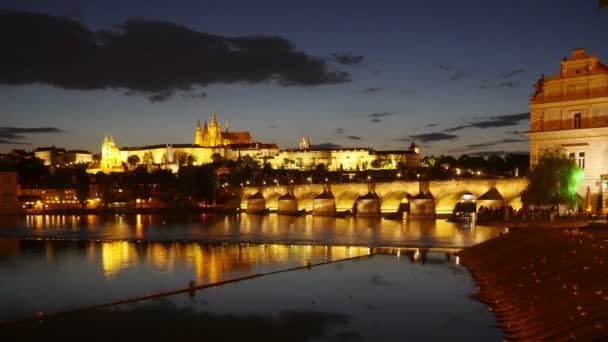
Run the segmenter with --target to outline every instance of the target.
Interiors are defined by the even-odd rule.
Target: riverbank
[[[569,339],[596,340],[608,338],[608,237],[593,233],[563,230],[540,229],[517,229],[493,239],[465,249],[457,253],[464,265],[468,267],[476,281],[478,286],[477,297],[491,307],[508,340],[522,340]]]

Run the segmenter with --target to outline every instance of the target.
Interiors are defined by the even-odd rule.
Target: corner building
[[[590,208],[582,208],[595,212],[608,212],[608,67],[604,64],[600,63],[598,57],[586,54],[582,48],[574,49],[570,57],[564,58],[560,65],[560,72],[552,77],[541,76],[535,85],[535,90],[529,103],[530,113],[530,131],[526,133],[530,139],[530,159],[531,167],[537,165],[542,149],[560,145],[570,158],[574,159],[584,171],[584,178],[577,194],[584,199],[589,188],[591,195]]]

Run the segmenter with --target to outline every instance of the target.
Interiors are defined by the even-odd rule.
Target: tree
[[[431,156],[427,156],[422,159],[423,164],[425,164],[429,166],[430,167],[434,167],[436,163],[436,159],[435,158],[432,154]]]
[[[567,204],[573,207],[578,206],[580,200],[576,192],[579,187],[583,177],[583,173],[574,160],[568,158],[561,147],[555,147],[553,148],[543,149],[540,154],[541,156],[536,166],[530,171],[529,178],[529,184],[522,199],[525,204],[547,205]]]
[[[148,151],[144,153],[143,158],[143,163],[147,165],[152,164],[154,163],[154,159],[152,153],[149,151]]]
[[[44,165],[44,161],[38,158],[22,158],[17,161],[16,166],[19,184],[26,185],[41,185],[45,183],[45,180],[50,176],[49,169]]]
[[[224,163],[225,159],[222,155],[216,152],[211,155],[212,163],[217,166],[218,165]]]
[[[505,171],[505,163],[503,158],[499,155],[497,155],[493,154],[488,157],[486,164],[486,172],[490,174],[497,175],[503,174]]]
[[[89,177],[87,173],[85,168],[76,168],[74,171],[74,185],[76,189],[76,197],[80,204],[83,209],[85,209],[89,195],[90,190],[89,185]]]
[[[188,166],[180,168],[178,172],[178,177],[180,181],[182,189],[182,193],[185,198],[194,199],[199,202],[203,201],[207,204],[213,202],[218,185],[218,181],[214,169],[211,165],[205,165],[201,166]]]
[[[138,155],[132,155],[127,158],[128,165],[129,164],[132,168],[140,162],[140,159]]]
[[[510,153],[505,156],[505,167],[511,175],[516,176],[522,176],[527,175],[529,171],[530,159],[530,155],[526,154]]]

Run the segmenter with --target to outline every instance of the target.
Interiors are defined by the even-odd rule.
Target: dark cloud
[[[152,95],[147,98],[152,102],[157,102],[164,101],[173,96],[174,92],[174,90],[167,90]]]
[[[484,81],[480,86],[481,89],[502,88],[516,88],[520,86],[520,82],[516,81],[504,80],[505,81],[500,81],[496,83],[491,83],[488,81]]]
[[[334,130],[334,133],[339,134],[343,134],[344,132],[344,128],[338,128]]]
[[[345,136],[349,139],[354,140],[361,140],[362,138],[358,136],[348,135],[350,136]]]
[[[428,124],[424,127],[434,127],[439,125],[435,123],[430,123],[432,124]]]
[[[441,70],[446,71],[451,71],[454,67],[450,65],[440,64],[439,67]]]
[[[3,43],[0,59],[0,84],[17,85],[37,83],[43,83],[66,89],[122,89],[149,97],[151,101],[159,101],[176,92],[189,92],[206,85],[217,83],[248,83],[275,82],[282,86],[314,86],[350,82],[350,74],[331,67],[327,59],[309,55],[298,49],[287,39],[276,36],[249,36],[229,37],[199,32],[173,23],[147,20],[129,20],[111,30],[93,31],[79,22],[71,19],[41,14],[0,10],[0,39]],[[361,61],[363,57],[350,54],[336,54],[342,62],[353,64]]]
[[[199,93],[188,93],[183,95],[184,98],[205,98],[207,97],[207,93],[203,91]]]
[[[375,93],[380,91],[383,90],[383,87],[370,87],[372,88],[367,88],[362,90],[361,93]]]
[[[504,72],[501,75],[503,78],[508,79],[518,74],[525,73],[525,69],[519,68],[520,69],[515,69],[510,71]]]
[[[518,124],[522,121],[529,120],[529,112],[524,113],[494,116],[488,117],[488,120],[476,122],[468,124],[445,129],[444,131],[449,133],[471,127],[484,129],[488,128],[514,126]]]
[[[387,116],[393,115],[396,113],[392,112],[380,112],[376,113],[372,113],[368,115],[369,117],[374,118],[386,117]]]
[[[520,86],[520,82],[516,80],[511,80],[511,78],[515,76],[520,74],[525,73],[525,69],[520,68],[504,72],[503,72],[495,76],[485,80],[483,80],[480,86],[481,89],[504,88],[516,88]]]
[[[459,137],[460,136],[439,132],[435,132],[437,133],[427,133],[423,134],[413,135],[409,138],[406,140],[401,140],[404,141],[418,140],[424,143],[429,142],[440,141],[449,140],[453,140]]]
[[[340,64],[348,65],[359,64],[363,61],[364,57],[365,56],[359,55],[355,55],[354,53],[350,52],[343,52],[339,53],[333,53],[332,56],[335,61]]]
[[[374,118],[370,120],[370,122],[375,123],[383,122],[381,121],[383,120],[376,118]]]
[[[467,152],[468,155],[472,156],[476,156],[487,157],[493,155],[499,155],[516,154],[527,155],[530,153],[526,151],[512,151],[496,150],[494,151],[487,151],[471,152]]]
[[[452,73],[451,74],[449,78],[450,81],[455,81],[463,79],[472,78],[473,74],[463,69],[457,69],[455,66],[443,64],[440,64],[439,67],[442,71],[448,72]]]
[[[505,88],[503,87],[514,88],[519,87],[520,85],[519,81],[503,81],[498,84],[498,88]]]
[[[323,143],[315,145],[313,145],[310,147],[317,149],[336,149],[341,148],[341,145],[339,145],[332,143],[326,142],[328,143]]]
[[[523,133],[521,132],[516,130],[514,131],[510,131],[504,132],[508,134],[517,135],[519,136]]]
[[[271,125],[267,127],[271,128],[278,128],[278,126],[276,125]]]
[[[472,73],[461,71],[457,71],[449,77],[450,82],[451,81],[454,81],[463,79],[472,78],[473,77]]]
[[[24,134],[54,133],[62,133],[63,131],[57,128],[53,127],[22,128],[20,127],[0,127],[0,144],[29,144],[17,140],[27,139]]]
[[[474,149],[479,148],[483,148],[496,145],[510,143],[522,142],[526,142],[529,140],[522,139],[507,138],[499,140],[487,142],[483,143],[467,145],[466,148]]]
[[[22,142],[14,141],[3,139],[0,138],[0,144],[9,144],[26,145],[31,145],[30,143],[26,143]]]

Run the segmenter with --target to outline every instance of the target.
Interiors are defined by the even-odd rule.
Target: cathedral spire
[[[226,119],[225,128],[225,132],[229,132],[229,123],[228,119]]]
[[[218,124],[217,125],[216,113],[214,112],[213,111],[212,116],[211,126],[217,126]]]
[[[195,145],[202,145],[202,139],[203,133],[200,124],[200,120],[197,119],[194,142]]]

